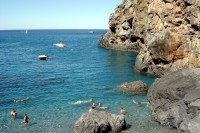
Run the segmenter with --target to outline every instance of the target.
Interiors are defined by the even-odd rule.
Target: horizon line
[[[44,28],[46,29],[0,29],[0,31],[13,30],[108,30],[108,27],[107,29],[103,28],[91,29],[87,28],[89,29],[85,28],[81,29],[83,28],[77,29],[79,28],[76,29],[75,27],[74,29],[70,28],[69,29],[65,28],[61,29],[62,28],[54,29],[55,28],[50,29],[52,28],[48,29]]]

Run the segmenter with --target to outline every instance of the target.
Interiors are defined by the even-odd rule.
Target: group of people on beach
[[[140,105],[148,103],[146,102],[139,102],[135,100],[133,100],[132,103],[136,105]],[[125,114],[127,113],[125,109],[122,107],[121,106],[119,113],[120,114],[126,115]],[[93,103],[88,112],[93,112],[91,111],[95,110],[96,106],[95,103]],[[103,106],[102,103],[99,103],[98,106],[99,109],[107,109],[107,107]],[[87,101],[89,102],[93,102],[93,98],[91,98]]]
[[[12,108],[10,114],[11,116],[16,118],[18,113],[16,112],[14,108]],[[23,123],[28,124],[29,117],[28,117],[26,113],[24,113]],[[19,100],[14,100],[14,103],[17,103],[25,101],[29,99],[29,97],[26,97],[28,98],[24,98]]]

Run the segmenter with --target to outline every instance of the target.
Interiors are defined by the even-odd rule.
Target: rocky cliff
[[[191,69],[184,69],[177,71],[173,73],[168,73],[163,76],[155,81],[149,90],[148,93],[147,97],[148,101],[148,105],[152,113],[152,118],[157,121],[163,125],[168,125],[175,128],[179,130],[179,132],[182,131],[185,133],[200,133],[200,78],[200,69],[198,68],[195,68]]]
[[[137,56],[135,69],[141,72],[145,72],[153,74],[157,76],[161,76],[165,71],[174,70],[181,68],[196,67],[200,67],[200,4],[200,0],[124,0],[123,3],[116,8],[114,13],[111,14],[109,20],[109,29],[107,33],[100,38],[99,42],[99,46],[111,49],[130,51],[134,51],[139,52],[138,56]]]

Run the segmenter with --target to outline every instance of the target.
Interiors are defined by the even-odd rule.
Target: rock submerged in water
[[[121,91],[135,94],[140,93],[147,93],[148,89],[147,85],[143,82],[141,81],[135,81],[128,83],[126,82],[116,88],[119,88],[117,89]]]
[[[126,129],[126,123],[124,115],[117,115],[106,112],[94,110],[94,111],[86,113],[83,114],[76,122],[74,128],[74,132],[77,133],[119,133]]]
[[[179,129],[177,130],[182,131],[190,133],[199,133],[200,131],[200,68],[194,68],[192,69],[185,69],[177,71],[178,72],[169,73],[156,80],[150,88],[147,95],[148,103],[149,101],[148,106],[149,106],[152,113],[152,117],[163,125],[169,125],[173,127]]]

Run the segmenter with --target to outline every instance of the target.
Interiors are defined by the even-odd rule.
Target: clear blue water
[[[93,97],[95,103],[101,102],[108,107],[107,111],[113,113],[118,114],[120,107],[124,107],[128,113],[126,116],[127,122],[132,125],[129,131],[134,132],[146,133],[147,132],[154,132],[158,127],[157,123],[151,121],[150,112],[146,106],[136,106],[131,103],[132,99],[140,101],[146,101],[146,96],[134,96],[120,93],[115,91],[116,86],[122,83],[137,80],[141,80],[145,82],[150,86],[154,80],[154,77],[151,77],[134,72],[133,68],[136,55],[135,53],[115,51],[99,48],[97,45],[100,35],[105,34],[107,30],[95,30],[95,34],[89,34],[87,30],[29,30],[28,34],[25,34],[25,31],[0,31],[0,132],[3,133],[34,133],[44,133],[56,132],[59,133],[73,133],[74,122],[80,117],[82,113],[87,112],[91,104],[92,103],[78,104],[72,104],[79,100],[86,100]],[[24,111],[30,117],[29,125],[26,126],[22,123]],[[18,117],[14,119],[9,116],[11,108],[15,108],[18,113]],[[59,48],[52,45],[60,40],[65,43],[67,47]],[[29,96],[29,101],[22,102],[17,104],[12,101],[15,99],[21,99]],[[37,56],[41,54],[46,54],[49,56],[48,60],[44,61],[39,60]]]

